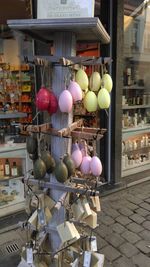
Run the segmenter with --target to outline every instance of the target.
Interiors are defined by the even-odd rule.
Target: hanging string
[[[41,76],[41,82],[42,86],[44,86],[44,82],[45,68],[45,64],[43,64],[43,70],[42,67],[40,68]]]

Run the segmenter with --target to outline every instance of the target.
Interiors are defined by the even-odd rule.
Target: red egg
[[[47,110],[47,109],[49,105],[50,97],[50,93],[48,89],[44,87],[41,87],[37,94],[36,95],[36,106],[38,110],[43,111]]]
[[[49,104],[47,111],[51,114],[53,114],[57,112],[58,106],[58,101],[55,95],[52,91],[50,91]]]

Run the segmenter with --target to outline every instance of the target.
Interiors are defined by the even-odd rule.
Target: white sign
[[[94,17],[94,8],[95,0],[38,0],[37,5],[37,18],[39,19],[58,18],[67,18],[90,17]]]

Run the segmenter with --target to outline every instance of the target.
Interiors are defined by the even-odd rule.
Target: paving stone
[[[115,267],[112,262],[110,262],[105,259],[104,263],[104,267]]]
[[[149,196],[148,194],[144,194],[140,193],[135,196],[143,200],[147,199]]]
[[[114,262],[114,266],[117,267],[137,267],[133,264],[132,260],[127,258],[123,256],[124,257],[121,257]],[[103,266],[105,267],[105,265]]]
[[[95,233],[99,233],[97,234],[103,238],[107,235],[111,233],[112,233],[112,231],[111,227],[109,227],[105,225],[101,224],[103,225],[101,225],[94,230]]]
[[[134,255],[138,254],[139,252],[139,250],[133,245],[128,242],[125,242],[125,243],[121,245],[119,249],[121,253],[125,255],[125,256],[129,258],[133,256]]]
[[[97,241],[97,249],[100,250],[104,247],[108,245],[108,243],[102,238],[98,235],[96,235]]]
[[[150,230],[150,221],[146,221],[145,222],[144,221],[142,225],[145,229]]]
[[[150,211],[150,204],[149,204],[145,202],[138,205],[146,210]]]
[[[117,223],[114,223],[111,227],[113,231],[119,234],[124,232],[125,231],[125,227],[120,224],[116,222]]]
[[[128,201],[128,203],[126,205],[127,208],[134,211],[135,210],[139,207],[138,206]],[[140,206],[142,204],[141,202]]]
[[[144,200],[146,202],[150,204],[150,198],[148,198]]]
[[[115,221],[109,216],[105,215],[103,216],[99,216],[98,220],[99,220],[106,225],[110,225],[114,223]]]
[[[102,249],[101,248],[101,253],[104,254],[107,260],[112,262],[113,261],[121,256],[120,252],[116,250],[113,246],[109,245],[110,246],[107,246]]]
[[[125,226],[126,225],[132,222],[128,217],[121,215],[119,216],[115,219],[115,220],[121,224]]]
[[[125,240],[116,233],[111,233],[111,234],[106,236],[105,239],[106,241],[116,248],[120,246],[124,241],[125,243]]]
[[[150,221],[150,215],[146,217],[146,220]]]
[[[134,215],[129,216],[130,219],[139,224],[142,224],[145,220],[145,218],[140,215],[136,214],[132,214]]]
[[[143,254],[144,253],[139,253],[139,254],[132,257],[133,262],[136,266],[137,267],[150,267],[150,258]]]
[[[146,230],[145,230],[141,232],[140,231],[139,236],[143,239],[149,241],[150,241],[150,231]]]
[[[143,202],[143,200],[133,195],[129,194],[127,194],[127,200],[133,203],[134,204],[139,204]]]
[[[134,223],[131,223],[126,226],[128,230],[129,230],[135,233],[139,233],[145,229],[140,225],[136,223],[132,222]]]
[[[113,218],[115,218],[119,216],[120,215],[115,209],[109,208],[105,210],[105,213]]]
[[[139,209],[135,210],[135,212],[144,217],[146,217],[149,213],[150,212],[142,208],[137,208]]]
[[[129,202],[125,200],[121,201],[120,200],[118,201],[111,201],[110,204],[111,207],[117,210],[120,209],[128,204]]]
[[[123,208],[122,208],[118,210],[120,214],[124,215],[125,216],[129,216],[133,214],[133,211],[125,207]]]
[[[124,238],[130,243],[134,244],[140,240],[141,240],[141,236],[140,238],[137,234],[127,230],[122,234],[120,235]]]
[[[148,246],[150,245],[149,241],[141,240],[134,245],[145,254],[146,254],[150,253],[150,248]]]

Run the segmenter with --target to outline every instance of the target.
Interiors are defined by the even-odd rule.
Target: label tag
[[[96,252],[97,250],[97,241],[96,236],[91,236],[89,240],[90,240],[90,247],[91,251]]]
[[[83,267],[90,267],[91,263],[91,252],[90,251],[86,251],[85,250],[84,255]]]
[[[45,216],[44,209],[38,209],[38,220],[39,224],[43,226],[46,225],[46,221]]]
[[[73,267],[78,267],[79,265],[79,259],[78,258],[76,259],[75,260],[71,265]]]
[[[29,264],[33,264],[33,252],[32,248],[26,248],[26,253],[27,263]]]

